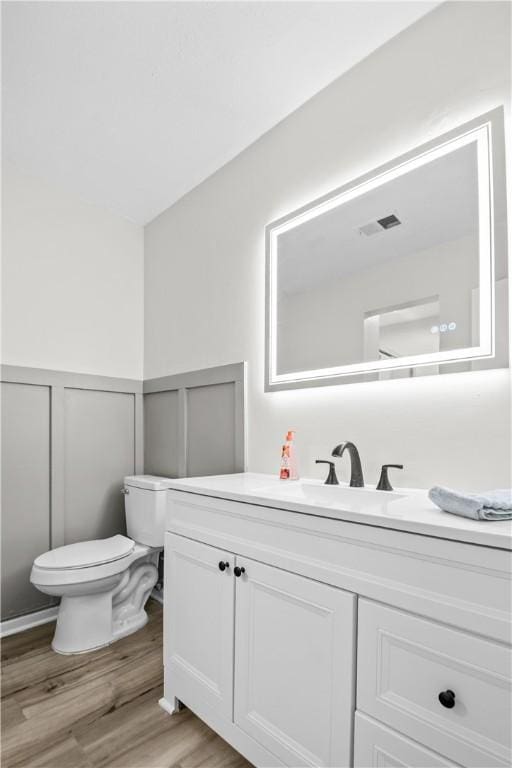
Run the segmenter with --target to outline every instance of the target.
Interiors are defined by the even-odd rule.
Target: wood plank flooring
[[[162,607],[154,601],[148,601],[149,622],[144,628],[104,649],[84,655],[64,656],[55,653],[49,648],[55,624],[47,624],[2,640],[2,693],[1,704],[2,726],[1,756],[3,768],[253,768],[247,761],[188,710],[169,717],[156,703],[162,695],[163,674],[162,659]]]

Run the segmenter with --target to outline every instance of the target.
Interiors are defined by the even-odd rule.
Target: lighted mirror
[[[402,378],[507,365],[507,301],[506,208],[504,186],[504,148],[502,111],[497,109],[268,225],[266,233],[267,257],[267,390],[357,380]]]

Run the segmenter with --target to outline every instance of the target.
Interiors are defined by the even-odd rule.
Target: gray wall
[[[3,366],[1,390],[2,418],[2,620],[52,605],[54,601],[31,586],[29,580],[30,569],[35,556],[51,548],[76,541],[109,536],[125,530],[123,497],[120,491],[124,475],[142,471],[142,382],[7,366]]]
[[[245,471],[245,420],[244,416],[245,366],[241,363],[210,368],[192,372],[149,380],[144,383],[144,464],[146,473],[174,477],[209,475]]]
[[[105,537],[125,531],[124,498],[120,492],[124,475],[144,472],[166,476],[179,476],[236,472],[245,470],[244,437],[244,363],[240,363],[156,379],[145,382],[2,365],[1,403],[2,409],[2,621],[53,605],[56,601],[33,588],[28,580],[34,557],[51,548],[78,541]]]
[[[50,548],[51,535],[50,508],[50,387],[13,383],[1,383],[2,432],[2,514],[1,561],[2,571],[1,588],[2,618],[6,618],[50,604],[50,598],[38,592],[30,584],[28,577],[33,558]]]

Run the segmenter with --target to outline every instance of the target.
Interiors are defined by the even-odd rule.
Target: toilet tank
[[[136,542],[153,547],[163,547],[164,543],[166,503],[166,490],[171,484],[171,479],[147,475],[124,477],[125,510],[127,535]]]

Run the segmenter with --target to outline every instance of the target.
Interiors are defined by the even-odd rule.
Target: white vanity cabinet
[[[267,765],[321,766],[348,765],[351,758],[352,718],[354,698],[354,668],[355,596],[341,590],[220,549],[168,533],[166,537],[166,595],[172,595],[165,605],[165,666],[173,695],[201,713],[213,711],[228,727],[234,727],[258,743],[281,761],[269,756]]]
[[[259,503],[207,494],[207,488],[182,490],[178,480],[169,492],[165,554],[164,654],[165,682],[162,706],[171,713],[182,701],[256,766],[359,768],[458,766],[481,768],[510,766],[511,705],[510,592],[511,557],[508,549],[416,533],[379,526],[332,518],[333,513],[306,514]]]

